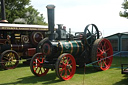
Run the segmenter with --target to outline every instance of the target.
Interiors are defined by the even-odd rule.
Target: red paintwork
[[[75,73],[76,69],[76,63],[74,57],[70,54],[65,54],[63,55],[64,54],[60,55],[63,56],[61,59],[59,66],[59,73],[60,77],[64,80],[68,80],[72,78]],[[68,68],[67,69],[67,67],[68,67]]]
[[[36,52],[36,48],[28,48],[28,56],[33,56]]]
[[[108,41],[110,40],[104,39],[101,41],[100,42],[98,46],[97,55],[97,59],[98,61],[99,59],[98,64],[101,70],[105,70],[109,69],[112,63],[113,58],[114,57],[110,55],[113,55],[113,50],[110,42]],[[106,59],[104,59],[105,57]],[[109,57],[110,56],[112,57]],[[107,57],[108,57],[109,58],[107,58]]]
[[[35,54],[34,60],[32,64],[33,69],[32,67],[32,69],[35,75],[39,76],[43,76],[47,74],[49,70],[50,69],[43,68],[41,64],[44,62],[44,58],[42,57],[44,57],[42,53],[39,53]]]

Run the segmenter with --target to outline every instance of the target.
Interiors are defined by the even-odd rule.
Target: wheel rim
[[[113,52],[111,44],[107,39],[102,39],[104,40],[101,40],[98,46],[97,53],[98,66],[99,66],[101,70],[106,70],[110,68],[113,58],[114,57],[110,55],[113,55]]]
[[[1,56],[2,59],[0,60],[4,63],[1,64],[4,69],[13,69],[18,65],[19,61],[19,59],[18,54],[12,51],[7,51],[3,52],[3,54]]]
[[[36,75],[37,76],[42,76],[46,75],[49,70],[50,69],[43,68],[42,65],[44,61],[44,57],[42,53],[38,53],[34,55],[32,61],[31,60],[32,64],[31,67],[30,65],[32,73]]]
[[[72,78],[75,73],[76,68],[76,64],[75,60],[73,56],[69,54],[64,54],[60,56],[62,58],[59,58],[59,61],[57,67],[58,65],[57,70],[57,74],[60,79],[64,80],[68,80]]]

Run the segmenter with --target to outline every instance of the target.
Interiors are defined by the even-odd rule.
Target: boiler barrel
[[[60,46],[61,50],[61,54],[64,53],[71,53],[73,55],[81,54],[83,52],[84,48],[84,47],[81,41],[73,40],[75,41],[59,41]]]

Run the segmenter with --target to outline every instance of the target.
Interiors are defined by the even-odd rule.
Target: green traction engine
[[[108,39],[103,38],[99,39],[101,33],[99,31],[96,25],[94,24],[90,24],[86,26],[84,32],[76,32],[75,35],[73,35],[69,32],[70,33],[66,33],[65,27],[60,24],[59,23],[58,28],[55,32],[54,29],[54,10],[55,6],[53,5],[48,5],[46,6],[48,13],[48,24],[49,32],[46,33],[50,36],[42,40],[38,43],[38,53],[35,54],[32,58],[30,64],[30,68],[33,74],[37,76],[43,76],[47,74],[49,70],[50,69],[55,71],[58,77],[62,80],[68,80],[72,78],[75,73],[76,69],[76,65],[82,67],[86,64],[94,62],[93,65],[97,70],[106,70],[110,68],[113,58],[113,50],[111,44]],[[112,57],[109,57],[110,56]],[[98,62],[95,62],[96,61]]]

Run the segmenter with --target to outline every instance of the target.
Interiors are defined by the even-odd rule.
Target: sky
[[[125,1],[123,0],[31,0],[31,5],[41,13],[44,15],[46,23],[47,21],[47,11],[46,7],[48,4],[52,4],[55,5],[55,25],[58,24],[64,24],[62,25],[66,26],[67,32],[70,27],[73,33],[74,32],[83,32],[85,28],[88,24],[93,24],[97,25],[98,29],[102,32],[102,36],[105,37],[116,33],[127,32],[128,32],[128,19],[124,18],[119,16],[119,12],[121,11],[125,11],[121,8],[122,6],[121,4]]]

